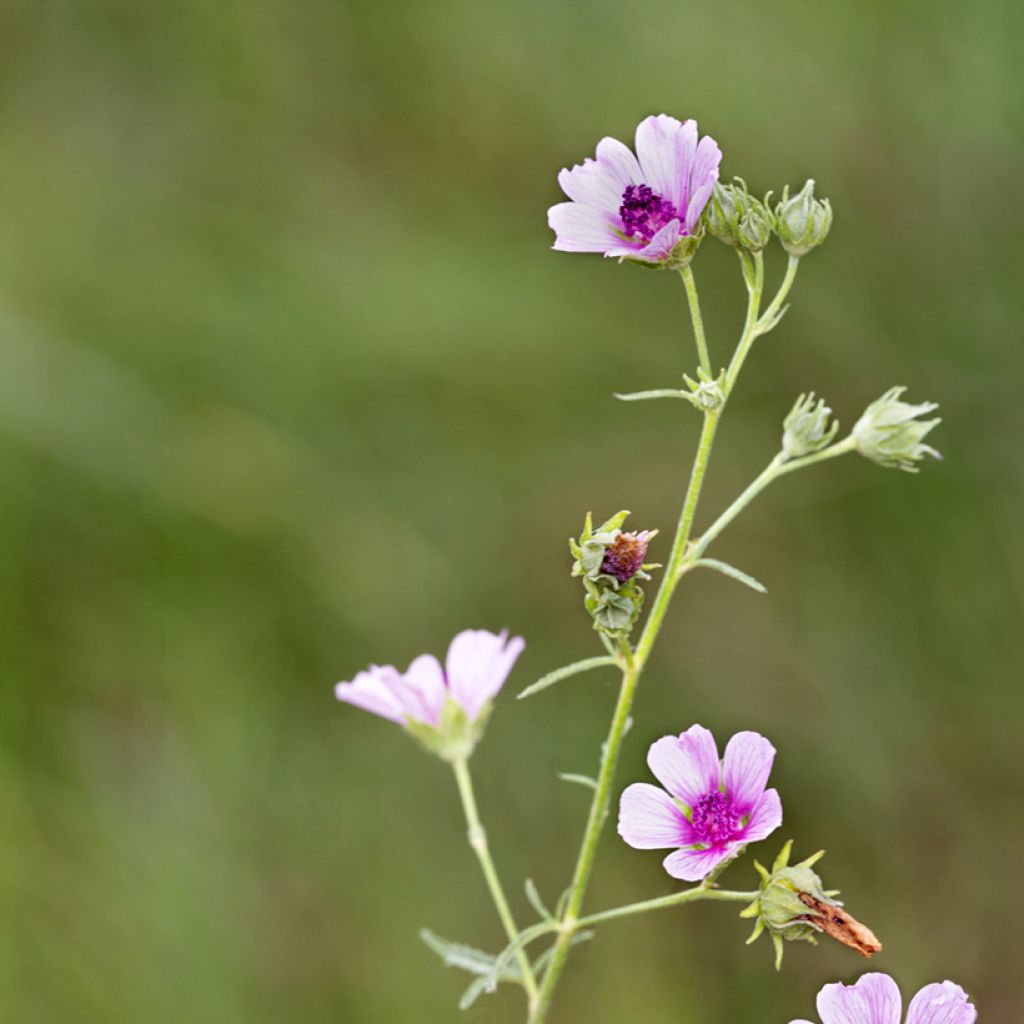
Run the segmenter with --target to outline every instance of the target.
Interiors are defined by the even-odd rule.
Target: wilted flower
[[[793,408],[784,421],[784,431],[782,443],[782,451],[785,458],[790,459],[805,456],[817,452],[831,443],[839,429],[839,424],[835,421],[829,422],[832,410],[826,405],[823,399],[815,399],[814,393],[799,396]]]
[[[696,121],[682,122],[665,114],[647,117],[636,129],[636,156],[622,142],[606,137],[598,143],[595,158],[560,172],[558,182],[571,201],[550,207],[547,221],[556,235],[554,249],[571,252],[599,252],[607,256],[672,267],[687,263],[699,238],[696,227],[718,176],[721,153],[716,142],[707,135],[699,140]]]
[[[869,973],[861,976],[853,986],[835,983],[824,986],[817,996],[817,1008],[822,1024],[900,1024],[902,1008],[901,994],[894,980],[888,975],[881,973]],[[913,998],[907,1012],[905,1024],[973,1024],[978,1014],[966,993],[960,986],[949,980],[924,986]],[[802,1019],[789,1024],[811,1024]]]
[[[497,635],[484,630],[467,630],[458,634],[449,645],[444,669],[433,655],[425,654],[416,658],[403,674],[392,666],[371,666],[352,681],[338,683],[335,689],[337,699],[364,709],[402,725],[431,751],[449,759],[467,756],[481,736],[493,699],[500,689],[525,645],[520,636],[508,640],[506,630]]]
[[[629,845],[639,849],[679,848],[664,859],[665,870],[674,877],[693,882],[705,878],[716,866],[736,855],[745,844],[768,837],[782,822],[781,802],[776,789],[765,790],[776,750],[769,741],[753,731],[734,734],[726,748],[724,761],[720,761],[714,736],[698,724],[678,736],[666,736],[656,741],[648,752],[648,765],[665,789],[644,783],[631,784],[621,796],[618,832]]]
[[[766,930],[775,946],[776,970],[781,966],[783,954],[783,940],[815,942],[817,934],[824,933],[869,959],[883,948],[873,932],[850,915],[836,899],[838,892],[825,890],[821,879],[813,869],[813,865],[825,855],[823,850],[791,867],[789,861],[792,845],[791,839],[785,845],[769,871],[755,861],[755,866],[761,876],[760,891],[755,899],[739,916],[755,919],[755,926],[747,944],[754,941]]]
[[[819,200],[814,197],[814,180],[808,180],[802,190],[790,198],[787,186],[784,190],[781,201],[776,208],[776,228],[783,246],[792,255],[800,257],[824,242],[829,232],[833,217],[831,206],[828,200]]]
[[[937,403],[927,402],[914,405],[898,400],[906,387],[893,387],[869,406],[853,428],[852,434],[858,451],[866,457],[887,468],[897,468],[912,472],[918,472],[915,463],[927,455],[940,460],[940,453],[923,442],[924,437],[942,420],[938,418],[919,421],[915,418],[938,409]]]

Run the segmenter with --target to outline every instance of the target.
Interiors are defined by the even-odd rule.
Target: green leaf
[[[441,957],[446,966],[456,967],[474,974],[486,977],[493,973],[496,965],[497,957],[466,945],[445,940],[426,929],[422,929],[419,934],[423,942]],[[509,968],[501,972],[500,980],[517,982],[521,980],[518,969]]]
[[[598,785],[597,781],[591,777],[580,774],[572,773],[559,773],[558,777],[565,781],[583,785],[596,791]]]
[[[695,398],[689,393],[679,389],[656,389],[631,393],[613,393],[616,399],[624,401],[635,401],[665,398],[680,398],[693,403]]]
[[[756,579],[733,566],[714,559],[700,559],[693,563],[694,567],[704,567],[713,569],[742,583],[760,593],[767,593],[767,588]]]
[[[528,878],[526,879],[524,887],[526,896],[531,905],[541,919],[550,921],[554,918],[545,905],[533,880]]]
[[[547,674],[518,694],[516,699],[522,699],[541,691],[562,680],[598,667],[617,664],[617,658],[610,656],[602,656],[582,660],[555,670]]]

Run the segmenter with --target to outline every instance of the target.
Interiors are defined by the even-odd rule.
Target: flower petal
[[[892,978],[882,973],[873,972],[862,975],[854,985],[849,986],[837,983],[824,986],[818,994],[817,1007],[823,1024],[898,1024],[902,1005],[899,990]]]
[[[438,726],[448,693],[443,670],[434,656],[427,654],[416,657],[402,677],[398,693],[412,717],[432,725]]]
[[[483,707],[502,687],[515,661],[526,644],[520,636],[507,641],[507,634],[504,630],[499,636],[484,630],[467,630],[457,635],[449,647],[446,660],[446,670],[448,687],[453,699],[462,706],[471,721],[476,719]]]
[[[636,151],[645,182],[660,196],[670,199],[677,210],[685,210],[688,191],[688,184],[697,146],[697,127],[694,121],[681,122],[673,117],[663,114],[647,117],[636,129]]]
[[[618,828],[619,834],[628,845],[638,849],[659,849],[683,846],[694,842],[691,825],[670,797],[664,790],[646,783],[636,783],[627,787],[621,795]]]
[[[744,842],[755,842],[765,838],[781,825],[783,818],[781,802],[778,792],[774,789],[769,789],[763,794],[750,813],[749,821],[737,838]]]
[[[653,263],[658,263],[667,258],[682,235],[681,222],[677,219],[673,219],[662,227],[644,247],[638,247],[622,244],[620,239],[616,236],[614,247],[607,250],[604,255],[614,258],[625,257]]]
[[[914,997],[908,1010],[906,1024],[973,1024],[978,1014],[966,993],[959,985],[947,980],[941,983],[933,983],[922,988]]]
[[[695,725],[678,737],[670,736],[663,737],[650,746],[647,760],[650,769],[669,793],[691,808],[704,796],[710,792],[718,790],[720,767],[715,741],[711,733],[700,725]]]
[[[336,698],[400,724],[404,724],[404,711],[402,703],[395,694],[393,689],[394,683],[400,680],[400,675],[393,666],[371,666],[367,671],[358,673],[352,682],[339,682],[334,690]]]
[[[727,744],[723,764],[723,777],[726,791],[734,808],[742,815],[747,816],[764,791],[776,752],[774,747],[766,738],[755,732],[744,731],[734,735]]]
[[[548,225],[557,234],[553,249],[569,252],[598,252],[607,253],[610,248],[621,244],[621,240],[614,232],[614,226],[611,222],[611,215],[592,206],[571,202],[553,205],[548,211]]]
[[[734,854],[737,846],[733,843],[702,849],[680,849],[668,855],[663,862],[664,869],[672,876],[682,880],[694,882],[703,880],[717,865]]]
[[[642,183],[640,167],[632,152],[619,141],[605,137],[597,146],[596,159],[586,159],[583,163],[561,171],[558,176],[559,184],[567,196],[574,201],[617,215],[626,185]]]

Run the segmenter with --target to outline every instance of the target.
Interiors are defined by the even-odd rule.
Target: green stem
[[[565,909],[551,960],[541,982],[539,997],[529,1018],[529,1024],[542,1024],[546,1017],[559,979],[569,955],[573,936],[580,926],[579,916],[602,829],[608,814],[610,796],[620,748],[639,679],[665,618],[672,597],[680,579],[699,499],[722,409],[705,410],[703,425],[669,559],[661,582],[634,653],[626,645],[622,684],[602,758],[596,791],[592,802]],[[729,394],[756,333],[763,283],[763,258],[757,252],[752,275],[744,263],[744,275],[748,290],[748,305],[744,329],[727,373],[725,396]],[[687,287],[694,327],[702,363],[708,358],[692,274],[684,267],[683,280]]]
[[[485,831],[480,820],[467,760],[463,758],[452,762],[458,788],[468,827],[468,842],[478,859],[493,901],[505,931],[510,941],[514,941],[520,932],[514,919],[491,857]],[[531,1010],[536,1003],[538,996],[537,984],[528,958],[524,950],[520,949],[516,953]]]
[[[716,889],[699,886],[666,896],[626,905],[580,918],[577,923],[578,927],[587,927],[606,921],[659,909],[676,906],[700,900],[725,901],[750,903],[759,896],[758,892],[742,892]]]
[[[836,457],[854,450],[855,444],[852,437],[848,437],[842,441],[811,455],[783,462],[781,453],[774,458],[762,472],[733,502],[703,534],[693,548],[686,561],[688,566],[699,559],[713,541],[753,499],[773,481],[779,477],[810,465]]]
[[[771,322],[778,313],[794,282],[799,263],[800,257],[793,255],[789,255],[786,272],[778,291],[768,307],[760,318],[762,324]]]
[[[699,301],[692,269],[688,264],[680,270],[686,291],[693,329],[701,367],[710,378],[712,374],[711,366]]]

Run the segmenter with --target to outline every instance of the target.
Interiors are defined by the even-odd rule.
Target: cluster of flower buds
[[[570,550],[573,556],[572,576],[582,578],[585,589],[585,607],[593,619],[595,629],[613,639],[627,636],[641,613],[644,595],[638,583],[651,578],[646,571],[660,566],[644,563],[649,542],[658,531],[623,532],[622,527],[629,513],[622,510],[595,529],[589,512],[579,539],[569,539]]]
[[[830,420],[832,411],[825,403],[823,399],[815,399],[814,393],[799,396],[793,408],[784,420],[784,430],[782,442],[782,452],[785,459],[794,459],[815,453],[832,443],[839,429],[838,421]]]
[[[759,252],[767,246],[773,235],[777,235],[788,253],[799,258],[822,243],[830,230],[833,214],[828,200],[814,199],[814,181],[809,179],[800,192],[790,198],[788,186],[784,189],[781,201],[772,209],[770,192],[761,200],[751,195],[743,179],[735,178],[733,184],[716,184],[705,212],[705,222],[709,233],[730,246],[742,248],[750,252]]]
[[[809,178],[802,190],[790,198],[788,186],[784,188],[782,198],[775,210],[776,231],[785,250],[791,255],[800,257],[824,242],[831,227],[833,215],[829,201],[816,199],[814,195],[814,180]]]
[[[835,898],[839,891],[824,890],[822,880],[811,868],[824,854],[823,850],[793,866],[788,866],[792,845],[792,839],[785,845],[769,871],[755,861],[755,866],[761,876],[760,892],[757,898],[741,913],[741,917],[757,919],[748,943],[755,941],[766,930],[771,937],[775,948],[777,970],[781,966],[784,940],[816,942],[817,933],[825,933],[868,959],[882,949],[881,943],[870,929],[853,918]]]
[[[887,468],[897,468],[911,472],[918,472],[917,464],[926,454],[939,460],[941,456],[937,450],[923,443],[923,439],[941,421],[938,417],[930,420],[917,420],[918,416],[930,413],[939,406],[931,401],[913,405],[899,400],[906,387],[893,387],[869,406],[853,428],[852,435],[858,451],[867,458]]]
[[[715,237],[729,245],[755,252],[762,250],[768,245],[776,229],[774,216],[769,205],[770,192],[763,201],[751,196],[744,181],[736,177],[733,184],[716,184],[705,214],[708,231]]]

